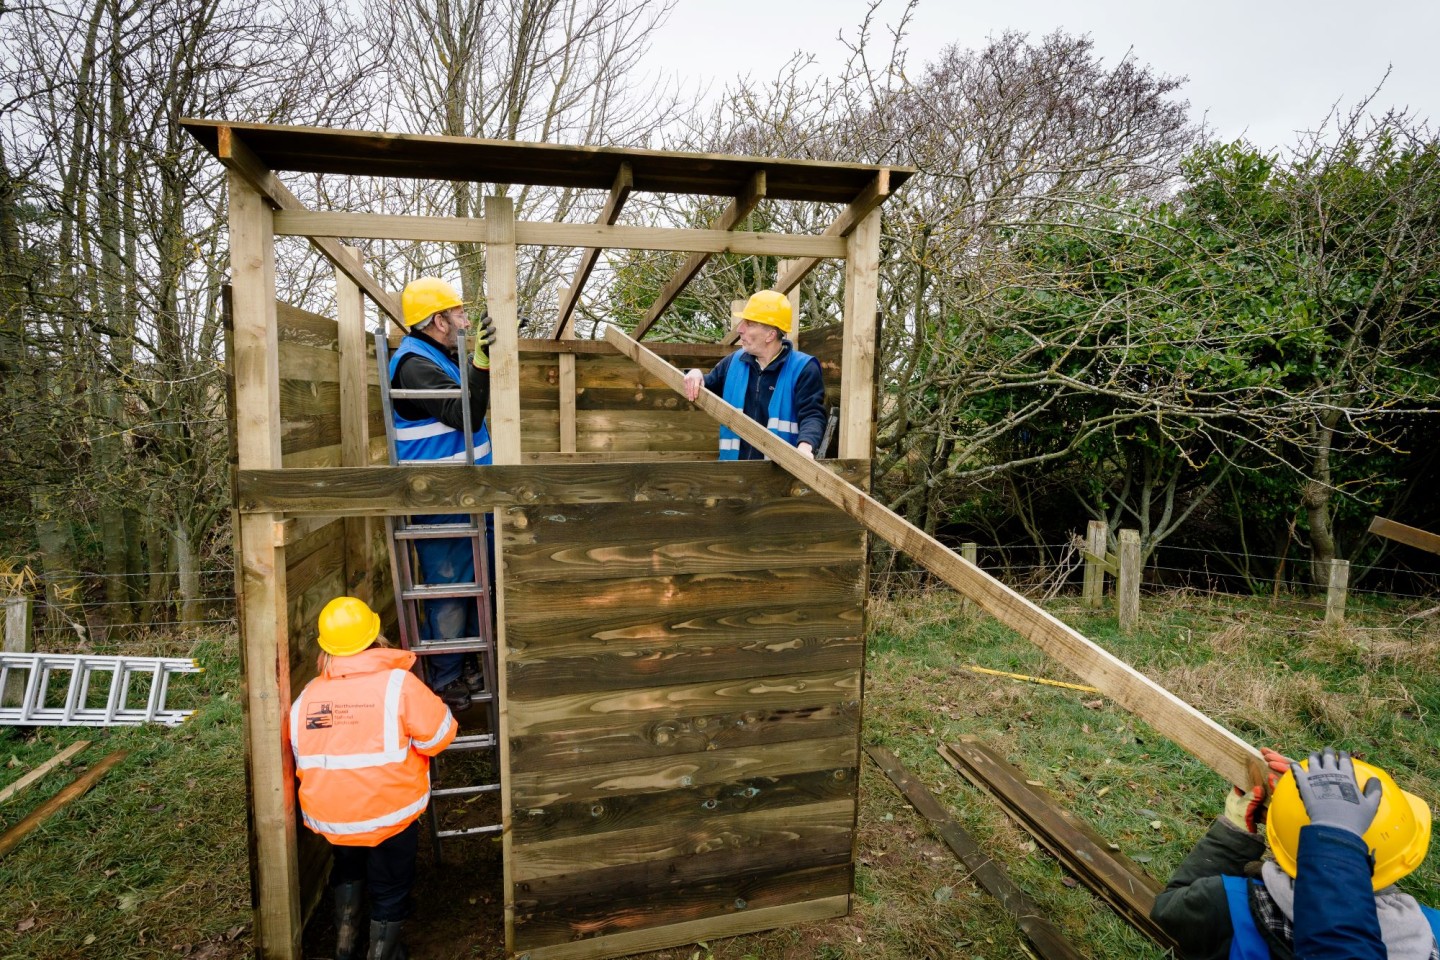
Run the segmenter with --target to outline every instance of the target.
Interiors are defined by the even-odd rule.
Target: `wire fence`
[[[175,584],[181,572],[174,570],[133,573],[103,573],[76,570],[50,571],[33,578],[33,628],[37,638],[97,639],[123,645],[129,636],[156,630],[182,630],[237,625],[232,567],[214,565],[188,574],[199,577],[203,593],[186,601],[177,595],[112,598],[114,581],[138,582],[138,578],[163,578],[162,583]],[[1250,553],[1242,557],[1187,546],[1162,544],[1144,564],[1141,593],[1152,597],[1175,592],[1208,597],[1265,597],[1284,601],[1291,609],[1325,611],[1325,591],[1306,581],[1307,558]],[[1078,592],[1083,578],[1082,544],[1077,540],[1062,543],[978,544],[976,564],[1009,586],[1039,600]],[[1357,567],[1376,587],[1349,586],[1349,597],[1414,604],[1429,601],[1440,603],[1440,558],[1436,569],[1427,571],[1404,565]],[[873,553],[869,586],[873,596],[886,596],[939,588],[941,581],[878,540]],[[1268,575],[1244,570],[1263,563],[1270,567]]]

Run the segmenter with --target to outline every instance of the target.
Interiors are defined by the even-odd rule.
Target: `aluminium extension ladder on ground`
[[[479,705],[487,722],[484,733],[458,735],[444,753],[489,752],[489,776],[466,786],[434,786],[427,816],[436,862],[441,858],[441,840],[450,838],[498,835],[502,830],[496,805],[496,822],[456,829],[443,829],[438,808],[441,802],[461,800],[499,791],[497,665],[494,632],[491,566],[484,515],[473,515],[464,523],[417,523],[404,516],[387,517],[387,530],[400,645],[418,656],[428,677],[427,656],[439,653],[474,654],[478,659],[484,690],[472,695],[468,716]],[[374,335],[389,461],[390,465],[475,465],[471,420],[468,377],[462,375],[460,384],[454,388],[430,390],[391,389],[389,373],[389,345],[383,329]],[[466,456],[462,462],[399,460],[392,402],[401,399],[457,399],[461,401]],[[473,582],[430,584],[417,582],[418,560],[414,546],[421,540],[469,539],[476,573]],[[479,635],[443,640],[423,640],[421,628],[425,600],[457,597],[475,603]],[[463,372],[466,347],[463,333],[456,348]],[[436,784],[445,782],[437,757]]]
[[[175,727],[196,712],[166,707],[170,680],[174,675],[204,672],[195,660],[186,658],[18,653],[0,653],[0,725],[29,726],[131,726],[152,722]],[[92,682],[108,673],[110,686],[102,701],[92,698]],[[68,674],[63,703],[53,703],[51,684]],[[11,703],[6,691],[21,677],[19,704]],[[132,690],[142,692],[143,703],[131,704]]]

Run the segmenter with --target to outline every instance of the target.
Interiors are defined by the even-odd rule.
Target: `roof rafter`
[[[580,294],[592,271],[603,248],[590,246],[583,253],[569,288],[560,305],[556,320],[548,335],[550,339],[558,339],[566,334],[570,319],[578,303]],[[615,224],[625,203],[633,189],[633,176],[630,162],[622,162],[618,171],[607,202],[596,222],[610,227]]]

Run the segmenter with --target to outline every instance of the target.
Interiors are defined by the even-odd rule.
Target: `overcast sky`
[[[1211,0],[1207,3],[1137,0],[921,0],[908,37],[912,75],[948,43],[979,49],[988,37],[1013,28],[1039,37],[1058,28],[1091,36],[1098,55],[1110,64],[1130,53],[1161,73],[1189,77],[1180,94],[1190,101],[1192,115],[1225,139],[1243,136],[1262,148],[1291,144],[1296,130],[1316,127],[1336,100],[1347,108],[1379,84],[1389,66],[1391,71],[1375,103],[1379,108],[1409,107],[1427,119],[1440,118],[1440,3],[1435,0],[1309,0]],[[838,71],[846,56],[836,34],[853,35],[867,5],[863,0],[681,0],[655,39],[648,63],[692,87],[706,82],[716,91],[738,73],[765,80],[798,49],[815,54],[829,71]],[[904,4],[890,0],[886,13],[896,17]]]

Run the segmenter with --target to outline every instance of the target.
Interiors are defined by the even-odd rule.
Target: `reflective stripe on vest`
[[[793,349],[788,352],[778,375],[768,407],[767,429],[791,446],[797,445],[799,438],[799,426],[795,419],[796,415],[794,399],[795,387],[799,374],[813,357]],[[731,355],[722,396],[727,403],[743,412],[750,374],[749,366],[743,360],[745,352],[742,348]],[[740,438],[723,424],[720,428],[719,460],[739,460]]]
[[[392,417],[396,432],[397,458],[400,463],[427,462],[466,462],[465,445],[462,431],[449,426],[432,417],[416,420],[405,419],[392,405]],[[392,383],[400,362],[404,357],[412,355],[422,356],[436,364],[452,382],[459,386],[461,373],[454,360],[430,343],[416,336],[406,336],[391,357],[387,376]],[[472,438],[476,464],[492,463],[490,439],[483,417]]]
[[[1252,882],[1258,885],[1258,881],[1248,881],[1244,878],[1224,875],[1222,879],[1232,926],[1232,939],[1229,960],[1270,960],[1270,951],[1251,914],[1248,898],[1248,888]]]
[[[353,836],[407,822],[423,812],[431,796],[428,790],[420,799],[396,811],[363,821],[345,822],[333,822],[317,820],[302,810],[303,822],[313,830],[320,833],[338,836]]]

